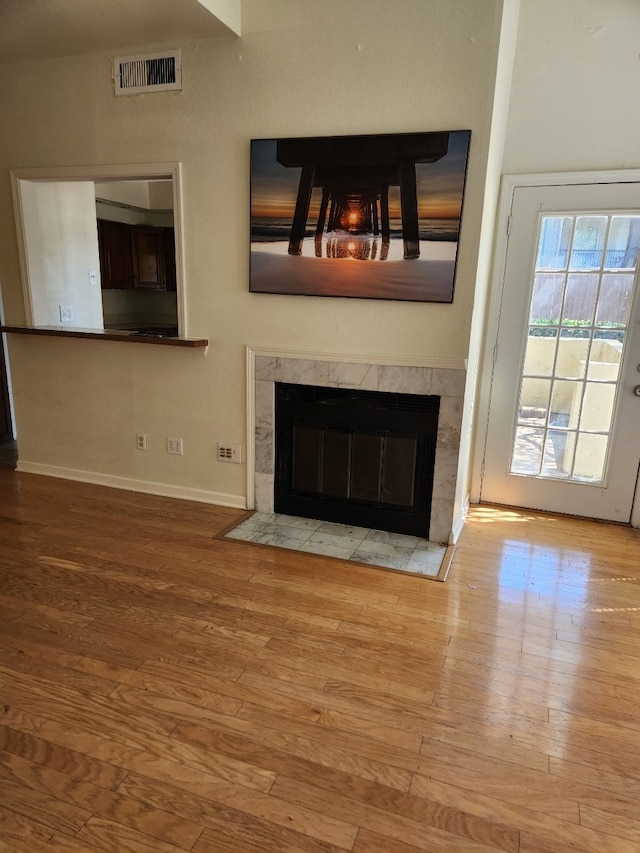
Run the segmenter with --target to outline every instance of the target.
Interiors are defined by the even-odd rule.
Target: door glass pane
[[[612,216],[607,243],[605,266],[610,269],[636,269],[640,239],[640,222],[636,216],[623,215],[621,216]]]
[[[587,374],[587,378],[591,380],[610,381],[614,382],[618,379],[620,367],[620,361],[622,350],[622,343],[617,341],[596,337],[593,341],[588,363]]]
[[[535,275],[530,308],[529,323],[546,325],[558,322],[560,316],[565,279],[563,274],[541,272]]]
[[[563,329],[559,343],[555,374],[561,377],[579,379],[584,377],[586,369],[586,362],[589,352],[589,330],[583,329]]]
[[[551,386],[550,380],[543,379],[523,378],[521,386],[520,403],[518,415],[518,419],[519,423],[542,425],[545,423],[549,401]]]
[[[603,477],[608,445],[608,437],[604,435],[584,433],[578,434],[573,475],[574,479],[582,481],[601,482]]]
[[[578,216],[575,221],[575,227],[569,268],[572,270],[597,269],[602,266],[603,252],[608,221],[608,216]]]
[[[611,384],[588,382],[586,385],[580,421],[580,431],[608,432],[611,425],[615,393],[615,385]]]
[[[524,375],[552,376],[554,366],[558,331],[557,327],[530,327],[526,347],[524,370]]]
[[[534,476],[539,475],[542,452],[542,445],[544,438],[544,429],[537,429],[529,427],[517,426],[511,470],[514,473]]]
[[[571,480],[582,483],[602,483],[605,476],[610,434],[616,402],[626,329],[629,320],[640,241],[640,215],[541,216],[537,255],[529,313],[528,334],[521,380],[510,473],[538,477]]]
[[[609,273],[603,275],[600,290],[596,315],[596,325],[600,327],[607,327],[615,329],[623,328],[627,324],[631,305],[634,276],[628,273]]]
[[[569,477],[571,470],[573,439],[574,434],[566,431],[550,429],[547,433],[543,463],[542,474],[544,476],[565,479]]]
[[[553,391],[551,399],[551,408],[549,414],[549,425],[561,427],[577,426],[577,420],[576,415],[580,408],[580,399],[582,391],[582,383],[578,382],[563,380],[556,380],[553,384]]]
[[[591,273],[584,273],[578,274],[574,273],[568,275],[567,280],[565,298],[562,316],[562,326],[579,327],[590,325],[593,321],[594,312],[598,290],[599,275]]]
[[[541,270],[548,269],[566,269],[572,231],[573,218],[560,216],[546,216],[542,218],[537,260],[537,269]]]

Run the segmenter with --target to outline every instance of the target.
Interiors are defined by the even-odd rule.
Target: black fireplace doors
[[[440,398],[436,396],[401,394],[276,383],[275,512],[413,535],[428,539],[432,495],[439,406]]]

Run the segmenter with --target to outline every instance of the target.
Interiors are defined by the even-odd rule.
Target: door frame
[[[516,189],[524,187],[563,186],[590,184],[640,183],[640,169],[607,170],[580,172],[524,173],[508,174],[502,177],[497,211],[493,258],[485,331],[479,374],[478,393],[474,434],[474,445],[475,449],[471,473],[470,503],[480,503],[488,430],[489,411],[505,275],[512,206]],[[634,527],[640,527],[640,477],[634,497],[630,523]]]

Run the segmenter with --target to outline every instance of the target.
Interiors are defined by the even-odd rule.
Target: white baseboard
[[[464,501],[458,518],[454,520],[452,531],[451,531],[449,544],[454,545],[456,544],[465,524],[470,502],[470,497],[468,493]]]
[[[213,492],[167,484],[134,479],[87,471],[24,461],[19,459],[16,470],[20,472],[29,473],[71,480],[125,490],[205,503],[246,510],[247,502],[244,496]]]

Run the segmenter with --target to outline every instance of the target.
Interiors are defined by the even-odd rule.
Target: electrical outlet
[[[73,314],[72,307],[70,306],[59,305],[59,314],[61,323],[67,322],[71,322],[73,319]]]
[[[136,433],[136,445],[137,449],[142,450],[147,450],[147,438],[146,434],[140,433]]]
[[[174,437],[167,437],[167,452],[171,454],[179,455],[183,455],[183,442],[182,438]]]
[[[218,461],[237,463],[242,463],[242,449],[241,445],[227,445],[218,443]]]

